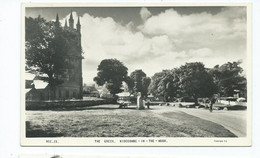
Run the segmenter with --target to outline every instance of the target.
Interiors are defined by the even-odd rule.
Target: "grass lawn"
[[[91,107],[70,111],[26,111],[26,136],[29,137],[234,137],[236,136],[222,126],[215,123],[192,116],[185,113],[177,112],[161,112],[163,113],[154,112],[158,109],[145,110],[127,109],[118,109],[118,105],[104,105],[100,106]]]

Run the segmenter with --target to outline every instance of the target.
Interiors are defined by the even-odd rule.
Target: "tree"
[[[83,94],[90,94],[94,92],[97,92],[97,90],[95,86],[95,84],[87,86],[89,85],[85,84],[83,86]]]
[[[152,76],[152,80],[150,85],[149,88],[149,93],[152,93],[154,96],[159,97],[163,97],[163,100],[167,102],[175,97],[178,97],[180,94],[179,85],[179,81],[177,73],[175,72],[175,68],[174,70],[163,70],[162,72],[156,73]]]
[[[127,77],[128,69],[129,68],[125,67],[123,63],[116,59],[105,59],[103,60],[102,60],[98,67],[98,71],[97,75],[94,79],[94,80],[99,86],[106,85],[106,87],[110,92],[112,94],[115,96],[116,93],[119,93],[123,91],[121,88],[122,86],[122,82],[125,81],[126,81]]]
[[[187,63],[176,70],[178,72],[180,79],[180,87],[182,91],[183,95],[193,98],[195,100],[195,104],[198,104],[198,98],[201,97],[212,97],[212,96],[216,91],[216,86],[214,82],[213,83],[213,78],[204,66],[204,64],[200,62],[195,62],[191,63]]]
[[[129,87],[132,86],[132,88],[129,88],[135,93],[141,92],[141,94],[143,97],[147,97],[148,89],[148,87],[151,81],[152,80],[148,77],[146,75],[142,70],[136,70],[130,74],[130,79],[131,77],[132,81],[128,81],[131,83]]]
[[[233,96],[235,90],[239,90],[243,97],[246,97],[247,91],[247,82],[246,78],[242,75],[243,69],[240,67],[241,61],[236,61],[238,62],[229,62],[222,65],[221,66],[217,65],[213,68],[210,71],[210,72],[213,77],[218,89],[218,93],[219,92],[221,96]]]
[[[36,73],[39,75],[39,79],[49,83],[50,93],[54,93],[55,86],[60,85],[63,81],[58,77],[64,72],[64,67],[68,65],[65,60],[68,51],[70,47],[69,47],[71,43],[75,43],[77,41],[77,37],[75,33],[71,31],[60,28],[55,22],[48,22],[43,18],[39,17],[34,19],[30,17],[25,19],[25,50],[26,66],[26,70],[30,72]],[[50,100],[55,95],[50,94]]]
[[[147,97],[148,93],[148,88],[151,82],[151,81],[150,77],[143,77],[142,80],[142,92],[141,90],[142,96]]]
[[[134,84],[135,84],[133,79],[129,76],[128,75],[125,81],[127,87],[127,91],[132,94],[134,93]]]

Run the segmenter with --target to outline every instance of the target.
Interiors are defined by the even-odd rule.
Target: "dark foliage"
[[[216,86],[214,82],[213,83],[213,78],[204,66],[204,64],[199,62],[196,62],[192,63],[187,63],[176,70],[178,73],[180,80],[180,87],[182,91],[183,96],[188,96],[194,98],[195,102],[196,105],[197,103],[197,99],[199,98],[208,97],[212,97],[215,92],[216,94]]]
[[[130,74],[130,77],[132,81],[129,81],[130,83],[129,87],[132,86],[130,89],[132,89],[135,94],[139,92],[141,92],[141,94],[143,97],[147,97],[148,89],[149,86],[151,82],[151,79],[148,77],[146,75],[142,70],[136,70]]]
[[[34,73],[39,75],[39,79],[49,83],[50,88],[53,89],[57,85],[63,82],[59,77],[63,72],[65,67],[69,67],[70,66],[65,59],[69,52],[76,52],[70,49],[82,49],[79,47],[70,47],[73,45],[77,45],[78,37],[76,31],[72,30],[64,29],[60,27],[55,22],[47,21],[43,18],[39,16],[38,18],[25,18],[25,50],[26,66],[26,70]],[[76,50],[77,52],[81,52],[81,50]],[[80,57],[82,55],[77,55]]]
[[[167,101],[172,101],[174,97],[178,97],[182,94],[181,93],[179,86],[179,79],[177,73],[174,68],[174,70],[163,70],[162,72],[156,73],[155,74],[152,78],[151,84],[149,86],[149,93],[151,93],[155,96],[158,97],[163,98],[164,101],[169,102]]]
[[[214,81],[216,84],[218,88],[218,92],[219,92],[221,96],[233,96],[235,92],[236,91],[240,91],[240,94],[244,97],[246,97],[247,91],[247,82],[246,78],[242,75],[243,70],[240,66],[241,62],[239,61],[237,62],[229,62],[222,65],[221,66],[217,65],[214,68],[210,70],[210,72],[214,79]]]
[[[107,89],[109,90],[111,94],[116,95],[114,94],[118,93],[122,92],[122,88],[121,90],[123,80],[124,81],[126,81],[127,77],[128,70],[127,67],[125,67],[123,63],[116,59],[103,59],[98,67],[98,73],[94,80],[99,86],[101,86],[105,84]]]

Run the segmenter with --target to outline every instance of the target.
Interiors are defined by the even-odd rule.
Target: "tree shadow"
[[[135,106],[131,107],[129,107],[119,108],[119,104],[118,106],[110,106],[112,107],[105,106],[107,107],[101,106],[96,106],[80,107],[75,107],[65,108],[61,108],[45,109],[39,109],[34,111],[38,111],[38,110],[41,111],[78,111],[93,110],[122,110],[127,109],[132,110],[136,110],[136,107]],[[31,110],[33,111],[35,110]]]
[[[61,137],[65,135],[62,133],[54,132],[50,130],[35,129],[35,127],[33,127],[29,121],[26,121],[26,137],[32,137],[30,138],[37,137]]]

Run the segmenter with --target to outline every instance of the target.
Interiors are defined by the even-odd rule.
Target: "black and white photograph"
[[[251,146],[251,23],[251,3],[183,3],[143,3],[139,4],[127,3],[110,4],[62,3],[23,3],[22,27],[21,92],[21,145],[26,146],[174,146]]]

